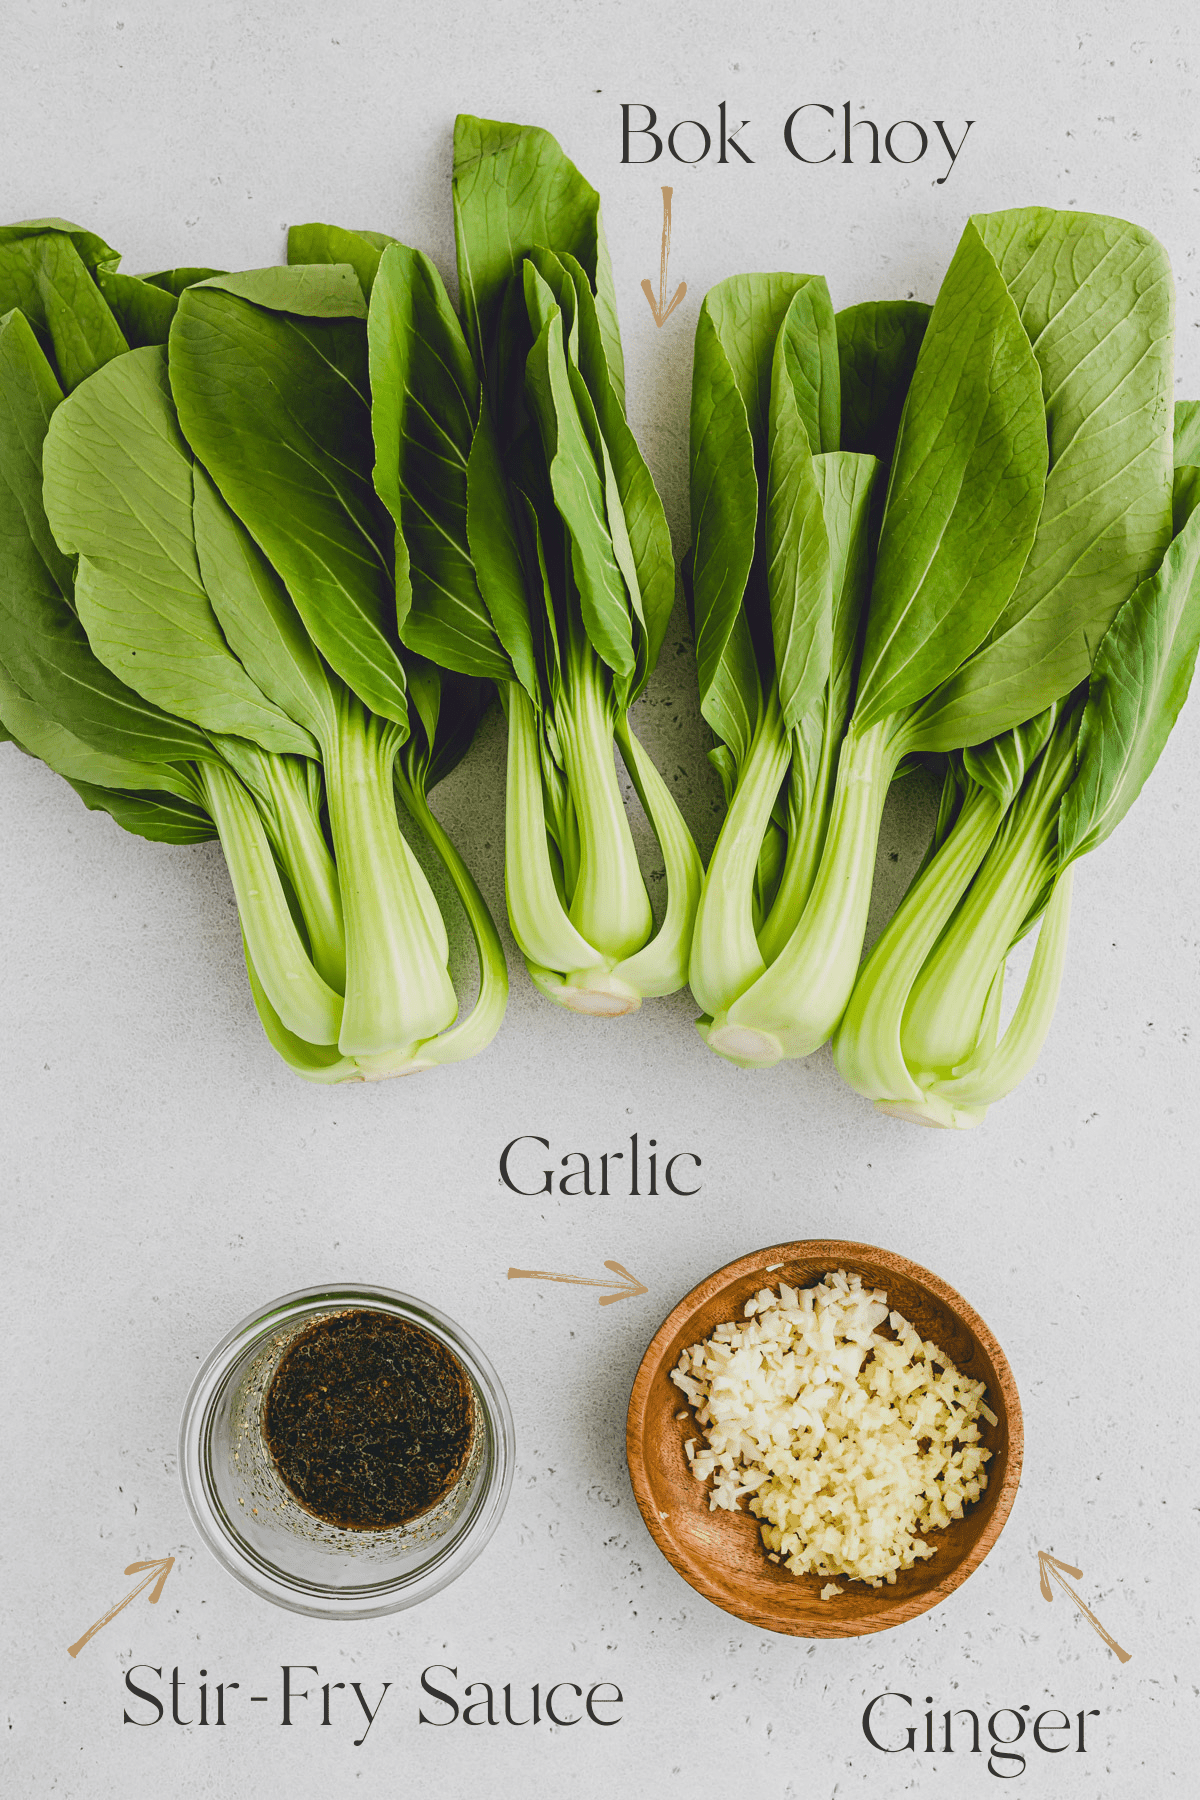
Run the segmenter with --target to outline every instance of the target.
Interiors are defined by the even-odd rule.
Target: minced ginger
[[[839,1270],[814,1288],[762,1290],[745,1305],[746,1323],[720,1324],[709,1339],[684,1351],[672,1376],[694,1407],[705,1438],[685,1445],[692,1472],[698,1481],[713,1478],[709,1509],[735,1510],[744,1495],[757,1518],[769,1557],[797,1575],[843,1576],[877,1587],[936,1551],[920,1534],[945,1528],[985,1490],[990,1452],[980,1444],[979,1419],[998,1422],[985,1403],[986,1386],[961,1375],[937,1345],[923,1341],[910,1322],[888,1307],[886,1293],[863,1289],[860,1277]],[[878,1334],[886,1319],[896,1339]],[[822,1599],[842,1591],[829,1583]]]

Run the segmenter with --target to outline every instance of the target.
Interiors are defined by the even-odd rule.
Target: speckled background
[[[404,1083],[336,1091],[304,1086],[275,1061],[252,1014],[220,852],[158,848],[125,836],[8,745],[0,748],[3,1052],[5,1604],[1,1638],[8,1794],[34,1797],[411,1795],[756,1792],[777,1796],[988,1794],[987,1755],[878,1754],[859,1729],[864,1702],[886,1688],[946,1707],[1093,1709],[1086,1754],[1031,1754],[1023,1786],[1056,1796],[1169,1800],[1190,1790],[1197,1751],[1195,1327],[1200,891],[1200,703],[1193,701],[1135,813],[1078,874],[1070,960],[1054,1031],[1036,1074],[973,1135],[926,1134],[878,1116],[837,1081],[827,1053],[768,1073],[737,1073],[704,1050],[685,994],[612,1024],[573,1018],[537,999],[518,964],[503,1036],[479,1061]],[[1179,284],[1179,392],[1200,394],[1198,44],[1185,10],[1153,0],[1058,5],[693,5],[654,14],[630,3],[473,5],[11,0],[0,63],[0,217],[60,214],[101,230],[135,268],[194,262],[249,266],[281,257],[286,223],[312,217],[375,226],[423,245],[451,272],[450,133],[457,108],[546,124],[603,191],[627,348],[632,410],[683,550],[691,331],[705,287],[739,268],[794,267],[826,272],[837,304],[889,293],[931,298],[968,212],[1036,200],[1136,216],[1168,245]],[[869,1240],[931,1265],[973,1301],[1007,1349],[1026,1407],[1027,1471],[1010,1524],[984,1567],[937,1612],[875,1639],[808,1645],[739,1626],[682,1585],[642,1529],[623,1468],[623,1412],[636,1363],[661,1316],[710,1269],[762,1243],[824,1234]],[[197,1363],[235,1321],[277,1293],[337,1277],[374,1280],[418,1293],[458,1318],[497,1362],[517,1418],[519,1461],[510,1507],[489,1551],[455,1586],[414,1612],[345,1628],[279,1613],[234,1584],[196,1542],[176,1479],[176,1420]],[[498,1184],[499,1149],[520,1132],[598,1155],[637,1132],[704,1158],[696,1199],[520,1199]],[[781,123],[795,105],[846,101],[876,120],[975,120],[956,166],[804,168],[783,151]],[[456,1665],[460,1685],[616,1681],[626,1702],[617,1729],[419,1726],[420,1670]],[[717,821],[681,608],[638,723],[707,851]],[[438,805],[501,918],[503,729],[493,718]],[[664,120],[714,117],[725,98],[756,164],[621,167],[619,103],[649,101]],[[180,1667],[188,1718],[199,1670],[242,1685],[225,1729],[122,1725],[130,1664]],[[284,1662],[388,1696],[365,1742],[348,1685],[327,1730],[313,1701],[281,1730],[275,1696]],[[877,907],[885,911],[918,858],[930,797],[914,784],[888,810]],[[594,1290],[505,1281],[509,1264],[594,1274],[616,1257],[649,1285],[646,1297],[599,1309]],[[179,1561],[157,1609],[138,1600],[71,1662],[65,1647],[127,1590],[126,1563],[173,1553]],[[1038,1548],[1083,1568],[1082,1593],[1133,1659],[1122,1667],[1068,1602],[1038,1596]],[[661,181],[675,185],[673,274],[690,292],[660,333],[638,289],[658,269]]]

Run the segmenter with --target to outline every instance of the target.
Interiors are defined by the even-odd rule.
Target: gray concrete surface
[[[985,1754],[878,1753],[859,1728],[865,1701],[885,1689],[913,1695],[915,1709],[1092,1708],[1085,1754],[1029,1754],[1022,1790],[1090,1800],[1171,1800],[1192,1790],[1197,1749],[1195,1316],[1200,1004],[1200,702],[1194,699],[1135,813],[1080,870],[1063,1000],[1038,1072],[973,1135],[926,1134],[879,1116],[838,1082],[827,1052],[766,1074],[737,1073],[704,1050],[685,994],[617,1023],[581,1021],[538,999],[517,962],[503,1035],[477,1062],[405,1083],[334,1091],[304,1086],[275,1060],[254,1019],[220,852],[150,847],[91,814],[45,769],[0,746],[6,1531],[2,1661],[8,1794],[106,1800],[119,1796],[566,1795],[974,1796],[994,1789]],[[286,224],[313,217],[397,232],[451,268],[450,131],[456,109],[544,123],[603,191],[625,335],[632,413],[684,548],[689,345],[705,287],[740,268],[823,270],[839,304],[886,293],[931,298],[968,212],[1036,200],[1131,215],[1161,235],[1178,276],[1179,393],[1200,394],[1198,43],[1185,12],[1156,0],[1086,5],[700,5],[650,14],[633,4],[190,4],[30,0],[7,7],[0,79],[0,217],[60,214],[102,231],[135,269],[191,261],[251,267],[281,257]],[[937,1269],[980,1309],[1009,1353],[1026,1409],[1027,1471],[1010,1524],[985,1566],[937,1612],[873,1639],[811,1645],[743,1627],[693,1594],[662,1560],[637,1516],[623,1464],[623,1409],[643,1346],[676,1299],[714,1267],[763,1243],[825,1234],[876,1242]],[[416,1611],[348,1628],[288,1616],[237,1587],[196,1542],[176,1478],[177,1416],[197,1363],[233,1323],[274,1294],[335,1277],[373,1280],[421,1294],[459,1319],[497,1362],[516,1413],[520,1460],[509,1510],[490,1549],[455,1586]],[[617,1148],[632,1130],[704,1158],[696,1199],[521,1199],[498,1183],[500,1147],[521,1132],[549,1137],[555,1152]],[[364,1743],[348,1685],[328,1729],[311,1703],[283,1730],[277,1704],[231,1708],[225,1729],[122,1723],[131,1665],[179,1668],[188,1719],[200,1674],[276,1696],[283,1663],[387,1697]],[[617,1729],[420,1725],[420,1671],[436,1663],[495,1686],[614,1681],[625,1697]],[[801,167],[782,148],[782,121],[796,105],[849,100],[875,120],[974,121],[956,165]],[[707,850],[718,794],[704,766],[686,621],[677,616],[640,723]],[[493,717],[438,806],[502,917],[503,726]],[[726,99],[755,165],[621,167],[620,102],[650,102],[663,120],[714,117]],[[616,1257],[648,1284],[646,1297],[599,1309],[593,1290],[505,1281],[509,1264],[591,1274]],[[169,1553],[179,1558],[158,1608],[135,1602],[72,1662],[65,1647],[127,1590],[126,1564]],[[661,182],[675,184],[673,274],[690,292],[660,333],[638,288],[658,267]],[[917,858],[929,797],[913,789],[888,814],[882,911]],[[1083,1569],[1080,1591],[1133,1660],[1122,1667],[1068,1602],[1038,1596],[1039,1548]]]

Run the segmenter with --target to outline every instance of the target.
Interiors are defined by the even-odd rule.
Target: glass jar
[[[203,1540],[222,1565],[255,1593],[290,1610],[318,1617],[367,1619],[416,1605],[454,1580],[484,1548],[499,1523],[512,1484],[515,1440],[510,1407],[497,1374],[478,1346],[453,1321],[426,1303],[394,1290],[353,1284],[315,1287],[286,1295],[237,1325],[208,1356],[191,1388],[181,1421],[179,1459],[185,1499]],[[474,1397],[473,1439],[459,1477],[433,1507],[401,1526],[375,1530],[347,1529],[328,1523],[301,1506],[281,1480],[264,1440],[261,1417],[267,1389],[286,1350],[302,1331],[319,1319],[359,1308],[384,1313],[421,1327],[449,1350],[465,1371]]]

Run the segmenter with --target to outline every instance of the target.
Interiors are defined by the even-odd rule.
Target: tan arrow
[[[68,1654],[74,1659],[92,1637],[148,1587],[152,1588],[148,1601],[153,1604],[159,1601],[168,1575],[174,1567],[174,1556],[161,1559],[134,1562],[123,1571],[127,1575],[149,1571],[131,1592],[98,1621],[90,1627],[78,1641],[68,1648]]]
[[[1122,1649],[1110,1635],[1065,1579],[1067,1573],[1077,1579],[1082,1578],[1082,1570],[1061,1562],[1044,1552],[1039,1551],[1040,1591],[1046,1601],[1052,1601],[1053,1595],[1051,1584],[1052,1576],[1087,1619],[1101,1638],[1115,1654],[1122,1664],[1131,1660],[1131,1654]]]
[[[671,229],[671,204],[673,189],[665,185],[662,189],[663,205],[663,223],[661,245],[659,292],[657,302],[649,279],[644,279],[641,284],[658,328],[662,327],[666,320],[685,296],[687,289],[686,282],[680,283],[672,299],[667,303],[666,296]]]
[[[609,1288],[617,1287],[617,1291],[604,1294],[599,1297],[599,1305],[607,1305],[628,1297],[639,1297],[649,1291],[632,1274],[616,1261],[608,1260],[603,1266],[620,1277],[625,1285],[618,1286],[610,1279],[576,1277],[569,1275],[545,1271],[508,1268],[507,1279],[530,1279]]]

